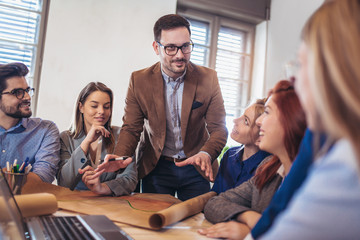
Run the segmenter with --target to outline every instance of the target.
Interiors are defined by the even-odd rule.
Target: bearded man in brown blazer
[[[161,61],[148,68],[133,72],[131,76],[126,99],[125,113],[123,117],[123,124],[115,151],[115,155],[108,155],[103,165],[99,166],[99,170],[108,171],[117,169],[117,162],[107,162],[109,158],[120,156],[133,156],[135,152],[137,162],[139,179],[142,179],[142,192],[147,192],[177,195],[179,199],[185,200],[210,191],[209,180],[213,182],[214,178],[212,167],[225,144],[227,139],[227,131],[225,125],[225,110],[216,72],[208,68],[195,65],[189,61],[193,46],[189,22],[184,18],[175,14],[162,16],[155,24],[153,48]]]

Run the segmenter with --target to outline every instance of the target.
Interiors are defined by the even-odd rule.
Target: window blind
[[[243,107],[247,104],[248,82],[249,78],[247,75],[249,71],[247,68],[251,67],[246,63],[250,60],[246,53],[245,55],[246,43],[246,32],[226,27],[220,27],[218,35],[216,59],[216,66],[215,68],[217,72],[225,104],[226,112],[228,116],[235,117],[239,116]]]
[[[217,33],[217,45],[215,69],[217,71],[227,116],[231,118],[229,121],[231,122],[233,118],[238,117],[241,113],[242,108],[247,104],[248,94],[248,86],[250,67],[250,56],[245,53],[246,49],[246,32],[243,31],[221,26]],[[204,66],[209,66],[208,60],[210,53],[210,25],[209,23],[196,20],[190,18],[192,37],[195,47],[191,55],[191,61],[196,64]]]
[[[195,46],[191,55],[191,61],[196,64],[199,65],[204,66],[208,66],[209,52],[209,47],[210,43],[209,38],[209,23],[193,20],[190,19],[191,26],[190,27],[192,35],[191,37],[193,42]]]
[[[0,64],[3,64],[11,62],[22,62],[29,68],[30,72],[28,76],[28,79],[31,83],[34,73],[38,43],[42,6],[42,0],[0,0]]]

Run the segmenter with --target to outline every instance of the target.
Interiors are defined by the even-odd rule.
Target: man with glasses
[[[50,183],[54,180],[58,166],[60,145],[58,128],[53,122],[36,118],[31,118],[32,112],[30,107],[31,103],[31,98],[34,92],[34,88],[29,87],[25,78],[29,70],[24,64],[19,63],[0,64],[0,164],[1,168],[7,168],[7,162],[12,165],[16,158],[18,166],[31,164],[32,168],[28,175]]]
[[[210,191],[210,186],[209,180],[213,181],[216,173],[212,171],[212,163],[217,172],[217,158],[225,144],[227,139],[227,131],[225,125],[225,110],[216,72],[208,68],[197,66],[189,61],[194,45],[192,41],[189,22],[184,18],[175,14],[169,14],[162,17],[155,23],[153,49],[160,58],[159,62],[148,68],[132,73],[128,89],[123,124],[115,151],[116,156],[133,156],[136,148],[136,159],[138,167],[139,179],[142,179],[142,192],[170,194],[177,195],[179,199],[185,200]],[[109,162],[99,169],[104,168],[108,171],[115,168],[116,162]]]

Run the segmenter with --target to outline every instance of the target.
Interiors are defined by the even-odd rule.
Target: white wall
[[[278,80],[285,79],[284,66],[288,61],[296,59],[297,50],[300,43],[300,35],[302,27],[311,14],[322,4],[324,0],[271,0],[271,11],[268,29],[267,60],[267,65],[265,75],[265,86],[266,92],[275,85]]]
[[[74,104],[80,91],[89,81],[100,81],[104,83],[114,91],[115,99],[113,117],[113,125],[121,125],[126,93],[129,79],[131,72],[151,65],[159,60],[152,48],[153,34],[152,29],[156,20],[163,15],[176,12],[176,0],[60,0],[51,0],[45,44],[43,64],[40,83],[39,98],[36,116],[54,121],[62,132],[69,127],[73,113]]]
[[[264,94],[264,88],[265,82],[264,84],[265,72],[266,48],[267,44],[266,40],[267,34],[267,28],[268,22],[264,21],[256,26],[255,42],[254,51],[254,62],[252,74],[251,97],[251,102],[255,99],[263,98]]]
[[[101,81],[113,89],[115,96],[113,119],[113,125],[121,125],[124,105],[128,82],[131,72],[151,65],[158,60],[152,49],[153,34],[152,29],[155,22],[161,15],[176,12],[176,0],[75,0],[51,0],[44,52],[44,57],[40,83],[39,98],[36,116],[55,121],[61,131],[68,129],[72,117],[74,104],[80,90],[90,81]],[[284,78],[284,63],[295,58],[300,39],[300,31],[306,20],[324,0],[272,0],[270,20],[266,29],[266,23],[258,24],[256,32],[252,93],[252,99],[264,96],[268,90],[274,86],[277,81]],[[266,69],[264,69],[265,63],[266,56]],[[263,81],[265,75],[265,84]]]

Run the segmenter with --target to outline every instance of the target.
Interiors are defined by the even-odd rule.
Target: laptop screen
[[[17,205],[10,189],[7,183],[3,173],[1,169],[0,170],[0,227],[0,239],[3,239],[2,236],[7,236],[3,238],[6,239],[25,239],[24,222],[21,214]]]

